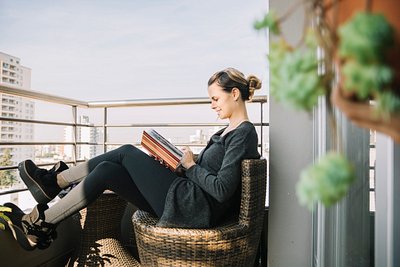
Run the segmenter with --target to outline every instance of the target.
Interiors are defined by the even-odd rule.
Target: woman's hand
[[[184,168],[188,169],[192,166],[195,165],[193,152],[191,150],[187,145],[180,150],[183,152],[183,155],[181,159],[181,163]]]
[[[396,143],[400,143],[400,114],[390,114],[390,117],[387,119],[377,115],[373,107],[367,102],[357,102],[351,99],[351,96],[348,96],[343,93],[340,87],[333,89],[331,96],[331,102],[337,107],[355,124],[360,127],[371,129],[385,134],[391,137]]]
[[[159,163],[167,168],[169,168],[169,165],[160,158],[154,155],[150,155],[150,157],[159,162]]]

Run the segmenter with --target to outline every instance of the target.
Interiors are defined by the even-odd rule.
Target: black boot
[[[10,212],[3,212],[10,220],[6,221],[8,227],[11,231],[15,239],[23,249],[28,250],[32,250],[36,248],[44,249],[50,246],[51,242],[55,239],[57,235],[54,224],[46,223],[44,220],[44,211],[49,207],[45,204],[38,204],[30,213],[26,214],[22,211],[19,207],[12,203],[5,203],[3,206],[11,208],[13,210]]]
[[[61,189],[57,183],[57,174],[69,168],[65,163],[61,161],[59,162],[49,170],[43,169],[38,167],[30,160],[25,160],[18,165],[18,169],[21,177],[24,182],[37,202],[41,204],[45,204],[53,199],[60,193]]]

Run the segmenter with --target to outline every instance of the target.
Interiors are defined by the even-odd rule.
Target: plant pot
[[[376,13],[380,13],[384,15],[389,22],[394,27],[395,33],[395,44],[388,52],[386,60],[388,64],[392,67],[395,73],[394,80],[394,85],[393,87],[399,96],[400,94],[400,23],[400,8],[398,0],[372,0],[368,1],[364,0],[324,0],[325,5],[334,5],[327,14],[327,18],[330,25],[337,25],[332,28],[335,29],[353,16],[356,12],[368,10],[368,2],[370,2],[370,11]],[[337,5],[333,3],[338,2]]]

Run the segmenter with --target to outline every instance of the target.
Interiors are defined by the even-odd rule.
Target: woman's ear
[[[234,87],[231,92],[233,97],[235,101],[238,101],[240,97],[240,90],[238,88]]]

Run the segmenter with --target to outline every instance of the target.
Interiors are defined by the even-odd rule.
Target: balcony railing
[[[142,99],[113,101],[81,101],[33,91],[16,88],[9,86],[0,86],[0,94],[11,95],[17,97],[22,97],[32,101],[39,101],[45,103],[57,104],[68,107],[71,111],[72,117],[72,121],[68,122],[51,120],[45,120],[8,117],[0,116],[0,123],[6,122],[33,125],[68,127],[72,129],[72,141],[56,141],[46,140],[42,141],[24,140],[21,141],[15,140],[10,141],[0,140],[0,147],[10,147],[52,145],[72,146],[72,159],[65,163],[74,164],[84,160],[77,158],[78,150],[78,146],[101,146],[103,152],[110,148],[127,143],[109,138],[109,134],[112,129],[137,129],[153,127],[170,128],[183,128],[198,129],[206,127],[222,127],[227,123],[196,120],[194,123],[192,118],[190,122],[178,122],[171,117],[173,121],[171,122],[156,121],[135,123],[114,121],[109,115],[110,111],[127,108],[148,108],[152,110],[163,107],[178,107],[187,106],[192,107],[200,105],[206,105],[210,103],[209,99],[201,97],[193,98]],[[268,147],[268,134],[267,132],[269,124],[266,120],[266,110],[264,106],[267,101],[267,96],[257,96],[248,104],[252,106],[259,105],[253,111],[254,115],[257,119],[251,118],[259,134],[259,151],[265,158]],[[101,129],[102,137],[100,142],[81,141],[78,129],[91,128]],[[79,122],[79,109],[94,110],[101,113],[100,123],[92,124]],[[6,190],[0,193],[2,195],[18,192],[27,190],[27,188]],[[177,146],[187,145],[192,146],[205,146],[205,143],[176,143]],[[17,169],[17,165],[11,166],[0,166],[0,171],[11,170]],[[42,166],[52,165],[56,162],[48,162],[37,165]],[[141,145],[137,142],[130,142],[135,145]]]

